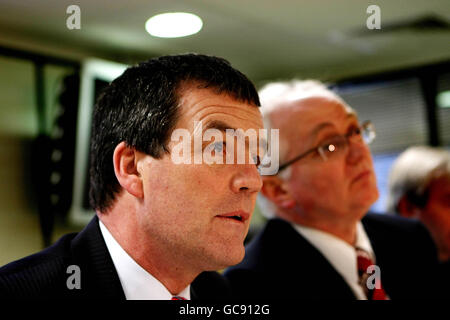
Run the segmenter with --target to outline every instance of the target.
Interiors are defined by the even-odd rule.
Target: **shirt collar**
[[[359,297],[364,298],[364,296],[361,296],[358,283],[359,279],[357,267],[357,257],[355,247],[365,250],[372,258],[375,262],[375,256],[368,237],[361,222],[358,222],[356,232],[356,242],[354,247],[343,240],[329,233],[317,229],[295,224],[292,224],[293,228],[299,233],[316,248],[318,249],[334,268],[345,280],[349,284]]]
[[[171,300],[173,296],[162,283],[144,269],[124,250],[111,234],[104,224],[99,220],[100,229],[112,259],[120,280],[125,296],[127,300]],[[190,300],[190,285],[189,285],[177,295],[189,300]]]

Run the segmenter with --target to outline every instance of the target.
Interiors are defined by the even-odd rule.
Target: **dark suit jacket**
[[[249,244],[246,248],[246,255],[242,263],[227,270],[224,275],[229,279],[234,296],[249,299],[265,298],[274,299],[355,299],[353,292],[342,277],[319,251],[304,238],[288,223],[279,219],[274,219],[269,221],[265,227]],[[430,280],[437,265],[436,250],[432,241],[425,229],[417,222],[389,216],[376,214],[368,214],[362,221],[376,256],[376,264],[380,267],[382,284],[391,299],[412,298],[427,298],[431,297]]]
[[[59,299],[105,299],[124,300],[125,296],[116,271],[100,230],[98,219],[96,216],[79,234],[69,234],[64,236],[53,245],[42,251],[17,261],[8,264],[0,269],[0,298]],[[225,279],[216,272],[204,272],[198,276],[191,285],[191,300],[219,300],[229,296],[229,286]],[[76,265],[80,267],[81,283],[81,289],[75,289],[69,290],[66,283],[73,272],[67,273],[67,268],[71,265]]]

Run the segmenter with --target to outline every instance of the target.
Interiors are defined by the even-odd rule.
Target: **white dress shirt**
[[[295,224],[291,224],[297,232],[298,232],[320,252],[343,278],[359,300],[368,300],[363,289],[359,284],[359,279],[357,267],[357,255],[355,249],[356,246],[366,251],[371,257],[374,262],[375,260],[375,256],[368,237],[361,222],[360,221],[357,225],[356,241],[355,246],[349,244],[343,240],[333,235],[320,230]]]
[[[119,277],[125,296],[127,300],[171,300],[173,296],[164,285],[139,265],[120,245],[101,221],[99,221],[100,229],[113,262]],[[190,284],[176,296],[180,296],[190,301]]]

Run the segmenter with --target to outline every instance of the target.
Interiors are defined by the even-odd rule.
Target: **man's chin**
[[[208,269],[211,271],[224,269],[235,265],[240,263],[243,259],[245,255],[245,249],[243,245],[241,246],[243,247],[229,250],[226,251],[219,255],[216,254],[211,260],[212,263]]]
[[[240,263],[244,259],[245,253],[245,248],[243,248],[241,253],[237,255],[229,260],[229,266],[232,266]]]
[[[375,188],[371,189],[363,190],[366,192],[361,193],[356,200],[359,202],[360,207],[365,207],[368,209],[365,211],[369,210],[372,205],[378,200],[379,196],[379,194],[378,189]]]
[[[370,208],[379,198],[379,192],[377,188],[375,188],[368,203],[369,208],[367,209],[371,209]]]

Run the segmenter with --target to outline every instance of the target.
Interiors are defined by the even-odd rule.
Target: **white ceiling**
[[[332,80],[351,76],[431,63],[450,59],[450,31],[415,31],[407,30],[391,32],[382,31],[390,24],[404,21],[428,14],[435,14],[450,22],[450,0],[390,0],[385,1],[363,0],[176,0],[125,1],[101,0],[0,0],[0,45],[8,46],[77,59],[89,56],[95,56],[130,63],[136,62],[156,55],[185,52],[196,52],[222,56],[257,82],[276,78],[299,77],[313,77]],[[159,39],[148,35],[144,29],[145,21],[151,16],[161,12],[185,11],[195,13],[203,19],[204,27],[198,34],[184,38],[170,39]],[[66,7],[75,3],[81,7],[81,30],[67,30],[66,25]],[[367,7],[371,4],[377,4],[381,9],[381,30],[368,31],[366,27]],[[356,36],[356,32],[366,30],[363,35]]]

